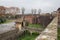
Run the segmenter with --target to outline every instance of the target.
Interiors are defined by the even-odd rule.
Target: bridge
[[[31,33],[35,32],[40,33],[43,31],[43,28],[37,28],[31,27],[33,28],[29,27],[24,27],[24,29],[29,31]]]
[[[44,29],[38,28],[33,28],[27,27],[23,27],[22,30],[17,30],[15,27],[15,22],[11,22],[11,23],[4,24],[0,24],[0,40],[17,40],[17,38],[23,34],[24,34],[24,31],[27,30],[31,33],[33,32],[37,32],[42,33],[40,32]]]
[[[36,38],[36,40],[41,40],[41,37],[45,37],[46,38],[46,36],[49,36],[47,37],[50,40],[56,39],[57,36],[56,34],[57,34],[57,29],[56,28],[57,27],[57,17],[53,19],[53,21],[47,26],[47,28],[43,31],[43,29],[40,28],[30,28],[30,27],[24,27],[22,30],[19,30],[19,31],[14,27],[14,25],[11,24],[10,26],[7,25],[5,26],[5,23],[4,26],[3,25],[0,25],[0,40],[17,40],[18,37],[21,36],[24,33],[25,30],[28,30],[29,32],[32,33],[32,32],[37,32],[41,34]],[[6,28],[6,27],[8,27]],[[13,23],[14,24],[14,23]],[[2,29],[1,28],[2,28]],[[42,31],[43,31],[43,32]],[[51,39],[52,38],[52,39]]]

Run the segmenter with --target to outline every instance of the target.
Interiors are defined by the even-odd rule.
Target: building
[[[33,23],[33,18],[35,17],[31,15],[33,14],[26,14],[28,15],[24,15],[26,16],[24,17],[27,22],[32,23]]]
[[[31,15],[33,14],[25,14],[24,17],[24,21],[25,19],[28,23],[33,24],[41,24],[45,26],[46,26],[52,21],[54,17],[50,14],[41,15],[35,14]],[[20,15],[21,17],[23,16],[21,15]]]
[[[53,11],[52,13],[51,11],[52,16],[55,16],[53,17],[57,16],[58,11],[57,13],[57,11]]]
[[[11,19],[15,19],[15,17],[19,12],[20,14],[20,9],[17,7],[8,7],[10,8],[6,7],[6,12],[5,10],[6,18]]]
[[[7,9],[3,6],[0,6],[0,16],[4,16],[5,12],[5,9]]]
[[[17,7],[9,7],[11,8],[6,8],[6,14],[10,14],[14,15],[20,13],[20,9]]]
[[[40,15],[36,14],[32,14],[34,15],[30,14],[26,14],[25,16],[24,14],[24,18],[27,22],[32,23],[34,23],[34,19],[38,16]]]

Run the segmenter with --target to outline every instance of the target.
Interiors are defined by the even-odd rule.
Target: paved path
[[[1,34],[8,31],[16,29],[13,27],[15,27],[15,23],[13,22],[9,22],[11,23],[1,24],[0,25],[0,34]]]
[[[52,20],[52,21],[47,27],[36,39],[37,40],[57,40],[57,27],[58,23],[57,20],[58,22],[57,18],[59,17],[57,17]]]

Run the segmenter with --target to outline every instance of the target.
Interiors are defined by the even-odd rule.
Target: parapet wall
[[[11,30],[11,31],[1,34],[0,35],[0,40],[17,40],[18,37],[22,34],[23,34],[22,30],[21,32],[19,32],[16,30]]]

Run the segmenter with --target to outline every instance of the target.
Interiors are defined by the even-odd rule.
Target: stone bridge
[[[46,28],[35,40],[57,40],[57,29],[58,21],[58,17],[55,17],[52,21]]]
[[[37,28],[31,27],[33,28],[29,27],[24,27],[24,29],[29,31],[31,33],[36,32],[41,33],[43,30],[43,28]]]
[[[22,31],[18,31],[15,29],[16,30],[11,30],[7,32],[0,34],[0,40],[18,40],[16,39],[20,37],[18,36],[22,36],[24,32],[24,30]]]
[[[58,36],[56,35],[57,34],[57,17],[53,19],[53,21],[47,26],[47,28],[43,31],[43,29],[40,29],[40,28],[30,28],[30,27],[25,27],[22,30],[19,30],[19,31],[14,27],[13,26],[6,26],[5,28],[4,26],[1,26],[1,28],[0,28],[0,40],[17,40],[18,37],[21,36],[25,30],[26,30],[30,31],[31,34],[32,32],[39,32],[41,34],[36,38],[36,40],[42,40],[41,37],[43,37],[46,38],[46,36],[48,36],[47,38],[50,40],[53,40],[56,39],[56,36]],[[12,24],[11,24],[12,25]],[[2,28],[2,29],[1,29]],[[42,31],[43,31],[43,32]]]
[[[33,32],[37,32],[41,33],[42,29],[40,28],[35,28],[25,27],[21,29],[23,30],[17,30],[15,27],[15,25],[12,25],[16,23],[11,24],[11,23],[7,24],[8,25],[4,24],[0,25],[0,40],[17,40],[18,37],[24,34],[24,31],[27,30],[31,33]],[[10,24],[10,25],[9,26],[9,24]]]

